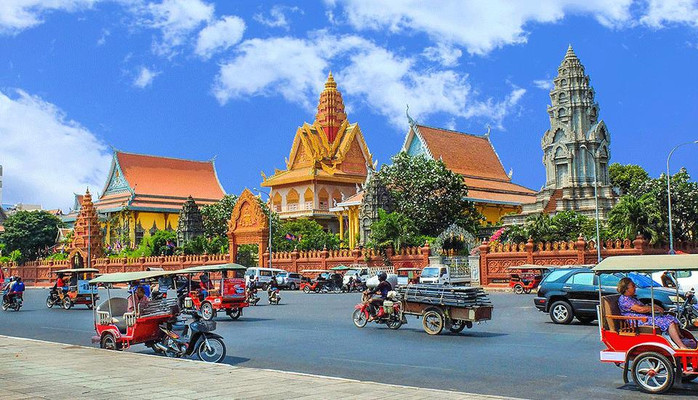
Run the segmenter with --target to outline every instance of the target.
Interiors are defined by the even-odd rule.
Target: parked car
[[[297,290],[300,286],[302,276],[298,273],[285,272],[281,272],[276,275],[277,283],[281,288],[286,288],[292,290]]]
[[[270,282],[273,275],[277,275],[286,271],[282,269],[271,268],[257,267],[253,267],[246,270],[245,275],[246,284],[258,277],[263,290],[266,290],[268,283]]]
[[[573,268],[571,269],[556,269],[549,273],[541,283],[534,304],[538,310],[549,314],[552,321],[557,324],[570,324],[575,317],[582,323],[590,323],[597,318],[596,308],[599,303],[598,282],[599,276],[595,275],[593,271],[587,268]],[[650,281],[654,286],[654,293],[655,303],[666,309],[673,307],[680,300],[675,289],[668,289],[663,287],[645,276],[633,276],[631,273],[630,278],[634,280],[637,286],[636,296],[644,303],[649,304],[651,298]],[[617,294],[616,288],[620,279],[626,275],[618,273],[600,275],[603,296]]]

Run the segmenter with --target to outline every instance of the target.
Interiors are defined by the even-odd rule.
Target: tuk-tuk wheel
[[[309,286],[304,286],[303,291],[303,292],[307,294],[310,293],[310,290]]]
[[[100,342],[100,346],[102,349],[111,350],[121,350],[122,346],[118,343],[113,334],[109,332],[102,334],[102,336]]]
[[[202,316],[202,318],[207,321],[208,321],[213,319],[215,315],[212,304],[209,302],[203,302],[200,309]]]
[[[444,317],[440,310],[433,308],[426,310],[423,316],[423,327],[425,331],[430,335],[437,335],[441,333],[444,327],[445,323]]]
[[[666,392],[673,386],[675,375],[675,367],[673,363],[663,355],[655,352],[645,352],[637,356],[632,363],[632,376],[635,383],[642,391],[647,393],[658,394]]]
[[[236,320],[242,315],[242,309],[240,308],[235,308],[228,311],[228,316],[232,317],[231,318],[231,319]]]
[[[93,309],[93,305],[90,303],[89,303],[85,306],[87,306],[87,309],[91,310]]]
[[[68,310],[73,306],[72,302],[70,298],[66,296],[67,297],[64,297],[62,304],[63,309]]]
[[[533,289],[524,289],[524,293],[526,294],[530,294],[532,290]]]
[[[523,289],[522,285],[518,284],[514,286],[514,292],[519,295],[524,293],[524,289]]]

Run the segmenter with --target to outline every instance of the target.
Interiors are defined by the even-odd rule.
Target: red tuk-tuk
[[[623,368],[623,380],[627,384],[629,371],[635,384],[644,392],[657,394],[666,392],[674,386],[689,382],[698,378],[698,352],[696,340],[690,332],[684,329],[679,329],[683,345],[693,348],[682,349],[653,323],[656,313],[653,293],[651,293],[652,314],[645,316],[625,316],[621,314],[618,302],[620,294],[602,296],[600,278],[599,283],[599,295],[601,305],[597,307],[600,337],[606,348],[600,352],[600,362],[613,363]],[[660,271],[698,271],[698,255],[649,255],[647,256],[621,256],[609,257],[600,262],[593,270],[597,275],[634,272],[649,273]],[[653,292],[654,286],[649,287]]]
[[[230,263],[226,264],[193,267],[173,272],[178,275],[188,275],[189,289],[183,303],[183,308],[187,310],[192,309],[199,310],[203,319],[207,321],[212,320],[220,310],[224,310],[226,314],[236,321],[242,314],[242,309],[248,306],[244,274],[247,267],[237,264]],[[209,278],[210,283],[200,282],[198,286],[192,284],[192,279],[195,274],[199,274],[203,277],[207,277],[212,274],[220,273],[220,278],[215,280]]]
[[[545,274],[551,267],[528,264],[523,264],[525,265],[509,267],[507,269],[510,275],[509,287],[513,289],[514,293],[519,294],[529,294],[532,290],[536,289],[542,280]]]

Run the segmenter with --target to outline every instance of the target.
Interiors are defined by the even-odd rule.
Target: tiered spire
[[[204,234],[203,218],[199,208],[193,198],[190,195],[180,211],[177,229],[177,245],[182,246],[187,242],[195,238]]]
[[[70,245],[70,250],[79,249],[93,258],[103,256],[102,237],[102,231],[92,199],[91,195],[88,189],[83,197],[80,210],[74,226],[73,239]]]
[[[333,78],[332,73],[330,72],[323,91],[320,96],[318,107],[318,111],[316,115],[316,121],[323,129],[330,143],[334,142],[338,131],[343,122],[347,119],[341,93],[337,89],[337,85]]]

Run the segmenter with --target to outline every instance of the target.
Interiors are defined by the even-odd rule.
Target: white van
[[[450,265],[452,266],[440,265],[428,266],[423,269],[419,279],[420,279],[420,283],[429,284],[464,285],[468,285],[470,282],[470,271],[466,263],[461,265]]]
[[[675,282],[678,281],[678,285],[680,290],[684,292],[693,289],[698,289],[698,272],[694,271],[689,271],[685,270],[683,271],[674,271],[671,280]],[[652,275],[652,279],[661,284],[663,284],[662,279],[663,272],[653,272]]]
[[[259,278],[258,281],[263,285],[261,289],[266,290],[268,284],[273,276],[286,271],[282,269],[259,267],[251,267],[246,270],[245,275],[246,284],[249,284],[249,282]]]

